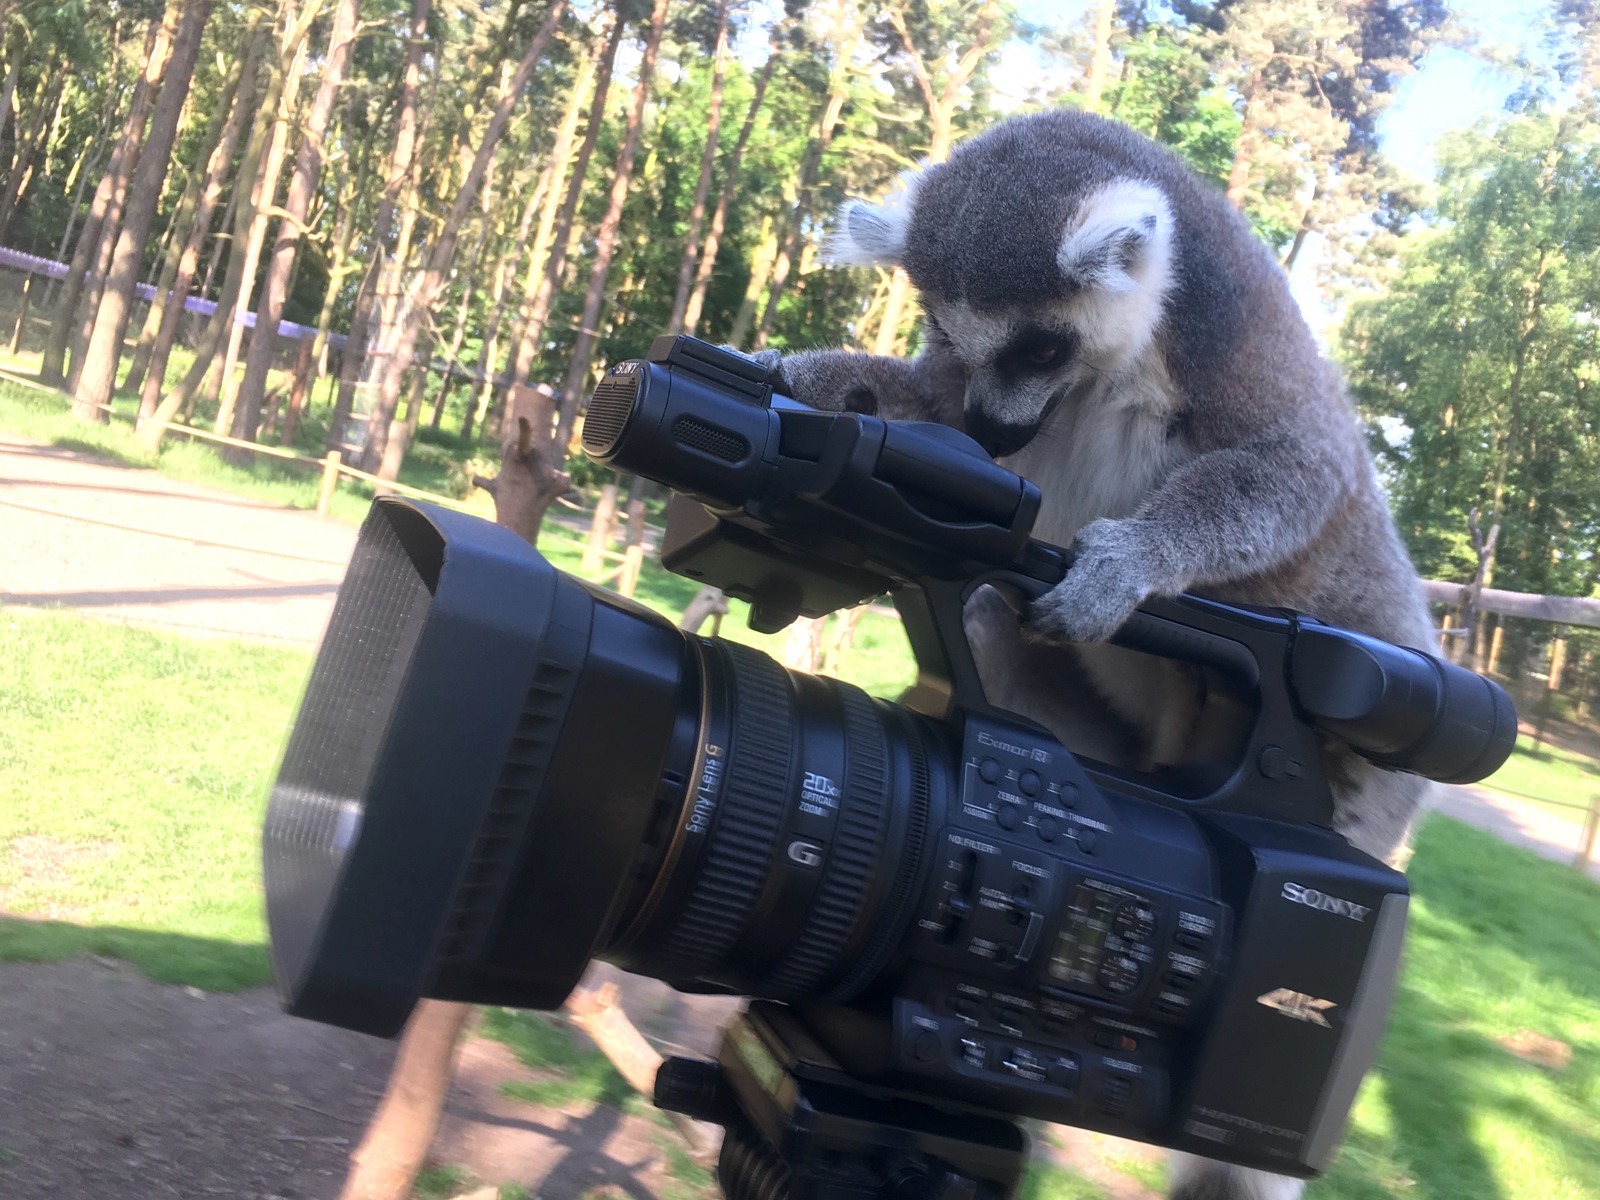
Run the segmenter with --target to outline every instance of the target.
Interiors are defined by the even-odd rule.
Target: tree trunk
[[[537,186],[524,206],[510,245],[504,250],[493,271],[489,307],[490,312],[488,325],[484,332],[477,368],[479,378],[475,383],[467,403],[461,433],[463,439],[470,438],[495,387],[496,364],[499,360],[499,333],[504,317],[506,289],[526,246],[534,216],[544,198],[557,188],[553,160],[541,179],[542,193]],[[575,86],[575,95],[582,90]]]
[[[801,166],[797,195],[784,238],[773,265],[768,298],[753,344],[758,349],[764,347],[776,317],[787,279],[804,237],[804,220],[812,204],[822,159],[830,144],[848,97],[845,63],[853,52],[854,37],[846,40],[839,50],[840,66],[834,71],[832,86]]]
[[[1227,198],[1237,206],[1242,206],[1255,150],[1255,133],[1253,101],[1261,82],[1261,74],[1259,69],[1253,72],[1243,98],[1244,102],[1241,118],[1241,126],[1236,140],[1234,157],[1230,169],[1226,191]]]
[[[0,202],[0,243],[3,243],[32,174],[35,156],[47,137],[48,131],[46,127],[60,104],[66,84],[66,77],[62,75],[56,78],[47,91],[41,89],[40,101],[26,130],[17,129],[16,159]]]
[[[73,323],[69,327],[70,366],[67,377],[67,390],[75,394],[80,380],[83,361],[96,319],[127,204],[129,185],[141,160],[145,137],[145,121],[154,105],[172,57],[173,41],[183,0],[168,0],[160,29],[156,51],[145,76],[149,83],[145,107],[135,137],[114,181]],[[82,405],[74,404],[75,415],[84,416]]]
[[[232,234],[226,269],[213,313],[196,342],[194,363],[179,384],[163,400],[154,413],[162,422],[191,411],[209,377],[216,378],[219,352],[232,331],[241,293],[245,287],[246,246],[255,217],[254,201],[261,183],[260,177],[277,136],[280,103],[286,85],[282,61],[271,70],[240,165],[232,181]],[[160,423],[150,422],[140,435],[152,451],[159,446],[163,433]]]
[[[210,229],[226,175],[230,171],[239,135],[252,116],[255,89],[261,63],[271,41],[266,29],[258,29],[249,38],[233,103],[220,137],[209,156],[195,209],[184,241],[170,295],[165,299],[143,380],[139,413],[141,435],[154,431],[143,428],[152,415],[164,422],[171,419],[182,396],[170,406],[157,407],[171,353],[199,265],[199,258]]]
[[[267,144],[266,156],[250,196],[248,220],[239,224],[248,230],[244,240],[243,282],[236,301],[236,314],[229,328],[228,340],[219,378],[219,409],[213,426],[214,432],[242,438],[235,420],[240,383],[235,371],[243,341],[245,327],[237,317],[249,310],[268,229],[273,219],[279,181],[287,152],[289,132],[294,122],[299,91],[308,54],[311,19],[320,12],[322,0],[305,0],[297,19],[287,20],[279,65],[284,79],[278,115]],[[251,341],[254,346],[264,333],[275,341],[276,325],[266,330],[258,312]],[[244,450],[228,456],[237,465],[245,465]],[[259,421],[259,406],[249,431],[253,436],[255,423]],[[294,255],[290,253],[287,264],[292,270]],[[287,287],[286,276],[281,286]]]
[[[1096,15],[1094,48],[1084,87],[1085,107],[1089,112],[1101,112],[1101,100],[1110,63],[1111,51],[1110,43],[1116,0],[1101,0]]]
[[[374,253],[357,295],[342,364],[339,390],[328,428],[326,448],[331,451],[343,447],[345,425],[353,407],[355,388],[364,369],[373,332],[378,280],[400,195],[410,176],[417,143],[417,121],[422,59],[427,43],[427,29],[432,9],[432,0],[413,0],[406,59],[403,70],[390,163],[370,240]]]
[[[73,324],[117,184],[132,168],[131,157],[135,154],[160,76],[156,66],[162,26],[152,21],[144,50],[147,66],[136,83],[121,135],[94,194],[89,213],[79,233],[69,270],[57,295],[50,333],[42,358],[40,378],[42,382],[58,386],[64,382],[66,354]]]
[[[671,0],[655,0],[648,38],[640,65],[623,143],[614,172],[606,214],[596,232],[594,260],[577,337],[561,395],[560,416],[554,453],[558,463],[564,460],[588,378],[591,360],[598,336],[598,327],[607,279],[643,125],[644,110],[650,94],[654,68],[664,31]]]
[[[436,430],[440,427],[443,411],[457,371],[459,352],[464,341],[470,314],[470,302],[474,293],[483,250],[487,241],[489,216],[485,212],[483,230],[474,251],[472,261],[462,285],[462,292],[445,358],[446,366],[432,409],[429,428]]]
[[[473,483],[489,492],[495,501],[496,521],[536,545],[543,518],[551,504],[570,487],[570,477],[555,465],[551,438],[556,410],[556,394],[547,386],[529,387],[514,384],[509,387],[499,476],[490,481],[476,476]]]
[[[619,12],[613,15],[613,21],[598,68],[587,128],[573,167],[572,175],[553,228],[548,255],[536,290],[528,302],[527,313],[512,362],[511,377],[516,383],[526,383],[539,347],[555,294],[561,283],[572,238],[575,216],[583,191],[589,164],[604,122],[604,114],[615,62],[624,32],[624,23]],[[533,277],[530,263],[530,283]]]
[[[751,258],[751,271],[745,294],[728,337],[729,343],[737,348],[743,346],[755,314],[756,305],[769,277],[778,249],[781,234],[771,214],[763,216],[761,237]]]
[[[726,168],[727,174],[710,221],[704,244],[700,249],[692,289],[683,315],[682,331],[693,335],[699,323],[713,271],[727,214],[738,188],[740,163],[779,57],[779,48],[775,41],[757,80],[754,92]]]
[[[302,339],[294,370],[292,385],[280,441],[286,447],[294,444],[310,383],[310,377],[315,356],[315,339]]]
[[[257,312],[257,320],[235,406],[231,436],[245,440],[254,440],[268,373],[277,350],[279,324],[287,297],[290,277],[296,263],[303,226],[321,175],[324,138],[350,62],[359,16],[359,0],[337,0],[320,82],[305,118],[304,131],[297,155]],[[235,456],[249,455],[248,451],[237,450]]]
[[[451,208],[435,240],[421,276],[412,293],[410,311],[401,328],[391,357],[384,363],[367,448],[367,461],[379,463],[378,474],[383,479],[396,479],[404,447],[396,454],[386,453],[391,422],[397,406],[403,374],[410,365],[419,332],[446,284],[460,230],[487,174],[511,112],[534,69],[543,54],[566,7],[567,0],[555,0],[507,84],[482,135],[469,172],[460,185]]]
[[[109,404],[129,321],[145,245],[164,186],[182,108],[186,102],[204,28],[210,14],[212,0],[187,0],[174,38],[172,53],[133,181],[123,226],[118,236],[79,374],[75,410],[82,419],[109,419],[101,406]]]
[[[930,124],[929,161],[942,164],[948,157],[952,146],[954,113],[966,85],[984,58],[994,47],[996,17],[1000,14],[998,0],[985,0],[973,17],[972,35],[959,53],[941,86],[936,88],[932,72],[911,37],[903,9],[898,6],[890,7],[886,15],[900,37],[915,80],[923,97]],[[909,298],[910,282],[903,268],[897,266],[893,272],[881,322],[875,339],[874,354],[887,355],[895,353],[905,301]]]
[[[472,1010],[467,1004],[426,999],[419,1002],[403,1030],[387,1090],[358,1148],[351,1155],[351,1170],[338,1200],[406,1200],[431,1145],[453,1072],[456,1049]]]
[[[706,205],[718,147],[727,50],[728,0],[717,0],[717,28],[712,81],[708,107],[707,132],[673,302],[666,332],[675,334],[684,331],[688,301],[695,276]]]

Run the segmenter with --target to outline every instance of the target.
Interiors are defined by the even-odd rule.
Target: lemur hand
[[[1072,563],[1062,583],[1029,606],[1026,616],[1028,630],[1037,636],[1073,642],[1104,642],[1120,627],[1138,605],[1156,589],[1150,577],[1150,554],[1137,535],[1137,523],[1130,520],[1100,519],[1080,529],[1071,549]]]
[[[783,367],[784,354],[780,351],[775,349],[765,349],[753,351],[741,351],[730,345],[724,344],[719,348],[743,355],[755,361],[767,371],[767,381],[775,387],[788,391],[789,381]]]

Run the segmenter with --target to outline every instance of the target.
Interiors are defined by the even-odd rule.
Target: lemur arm
[[[775,350],[758,354],[757,359],[779,367],[794,398],[810,406],[831,411],[854,411],[893,420],[924,420],[959,425],[968,375],[942,338],[925,334],[924,348],[916,358],[908,360],[841,350],[818,350],[780,356]]]
[[[1128,518],[1096,520],[1081,528],[1073,544],[1073,562],[1064,581],[1029,609],[1028,623],[1033,632],[1074,642],[1104,641],[1145,598],[1264,575],[1289,562],[1308,547],[1359,486],[1361,463],[1356,454],[1333,454],[1315,442],[1315,430],[1279,427],[1264,430],[1241,444],[1200,453],[1180,466]]]

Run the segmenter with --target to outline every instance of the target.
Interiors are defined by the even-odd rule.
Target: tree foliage
[[[577,0],[517,87],[513,71],[552,12],[552,0],[364,0],[347,75],[327,120],[310,120],[334,34],[335,0],[214,0],[140,263],[140,278],[226,301],[231,277],[241,312],[267,308],[320,331],[309,355],[281,345],[264,395],[247,385],[230,427],[259,438],[289,435],[305,448],[387,446],[386,473],[428,425],[498,443],[507,383],[561,384],[593,346],[593,369],[643,350],[681,312],[690,279],[697,334],[746,344],[904,346],[915,317],[894,274],[831,269],[819,254],[834,208],[847,197],[882,195],[900,172],[1021,105],[1076,104],[1109,114],[1171,147],[1239,203],[1291,270],[1310,237],[1353,304],[1343,350],[1407,535],[1426,573],[1461,574],[1469,564],[1463,512],[1476,504],[1503,520],[1498,580],[1534,590],[1591,590],[1597,487],[1593,437],[1595,122],[1600,37],[1594,0],[1548,0],[1549,70],[1522,91],[1520,112],[1449,142],[1434,193],[1383,156],[1377,122],[1400,82],[1450,29],[1442,0],[1101,0],[1073,23],[1032,27],[1004,0],[727,0],[730,51],[717,69],[722,0],[669,0],[631,158],[624,152],[655,0]],[[96,262],[94,203],[127,125],[152,28],[200,0],[0,0],[0,242],[50,258]],[[226,311],[194,378],[156,410],[159,376],[146,387],[147,410],[199,422],[228,416],[249,343],[227,356]],[[163,322],[157,311],[133,310],[136,387]],[[305,135],[321,129],[321,168],[290,187]],[[616,78],[596,104],[607,37],[617,28]],[[402,344],[416,347],[410,374],[383,358]],[[60,332],[83,338],[84,314],[72,312]],[[611,203],[617,170],[627,163],[620,210]],[[415,48],[414,91],[400,86]],[[570,229],[557,217],[571,195]]]

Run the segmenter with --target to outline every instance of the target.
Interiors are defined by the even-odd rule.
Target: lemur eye
[[[1033,365],[1044,366],[1053,363],[1059,357],[1059,350],[1057,346],[1049,345],[1035,348],[1025,354],[1026,361]]]

